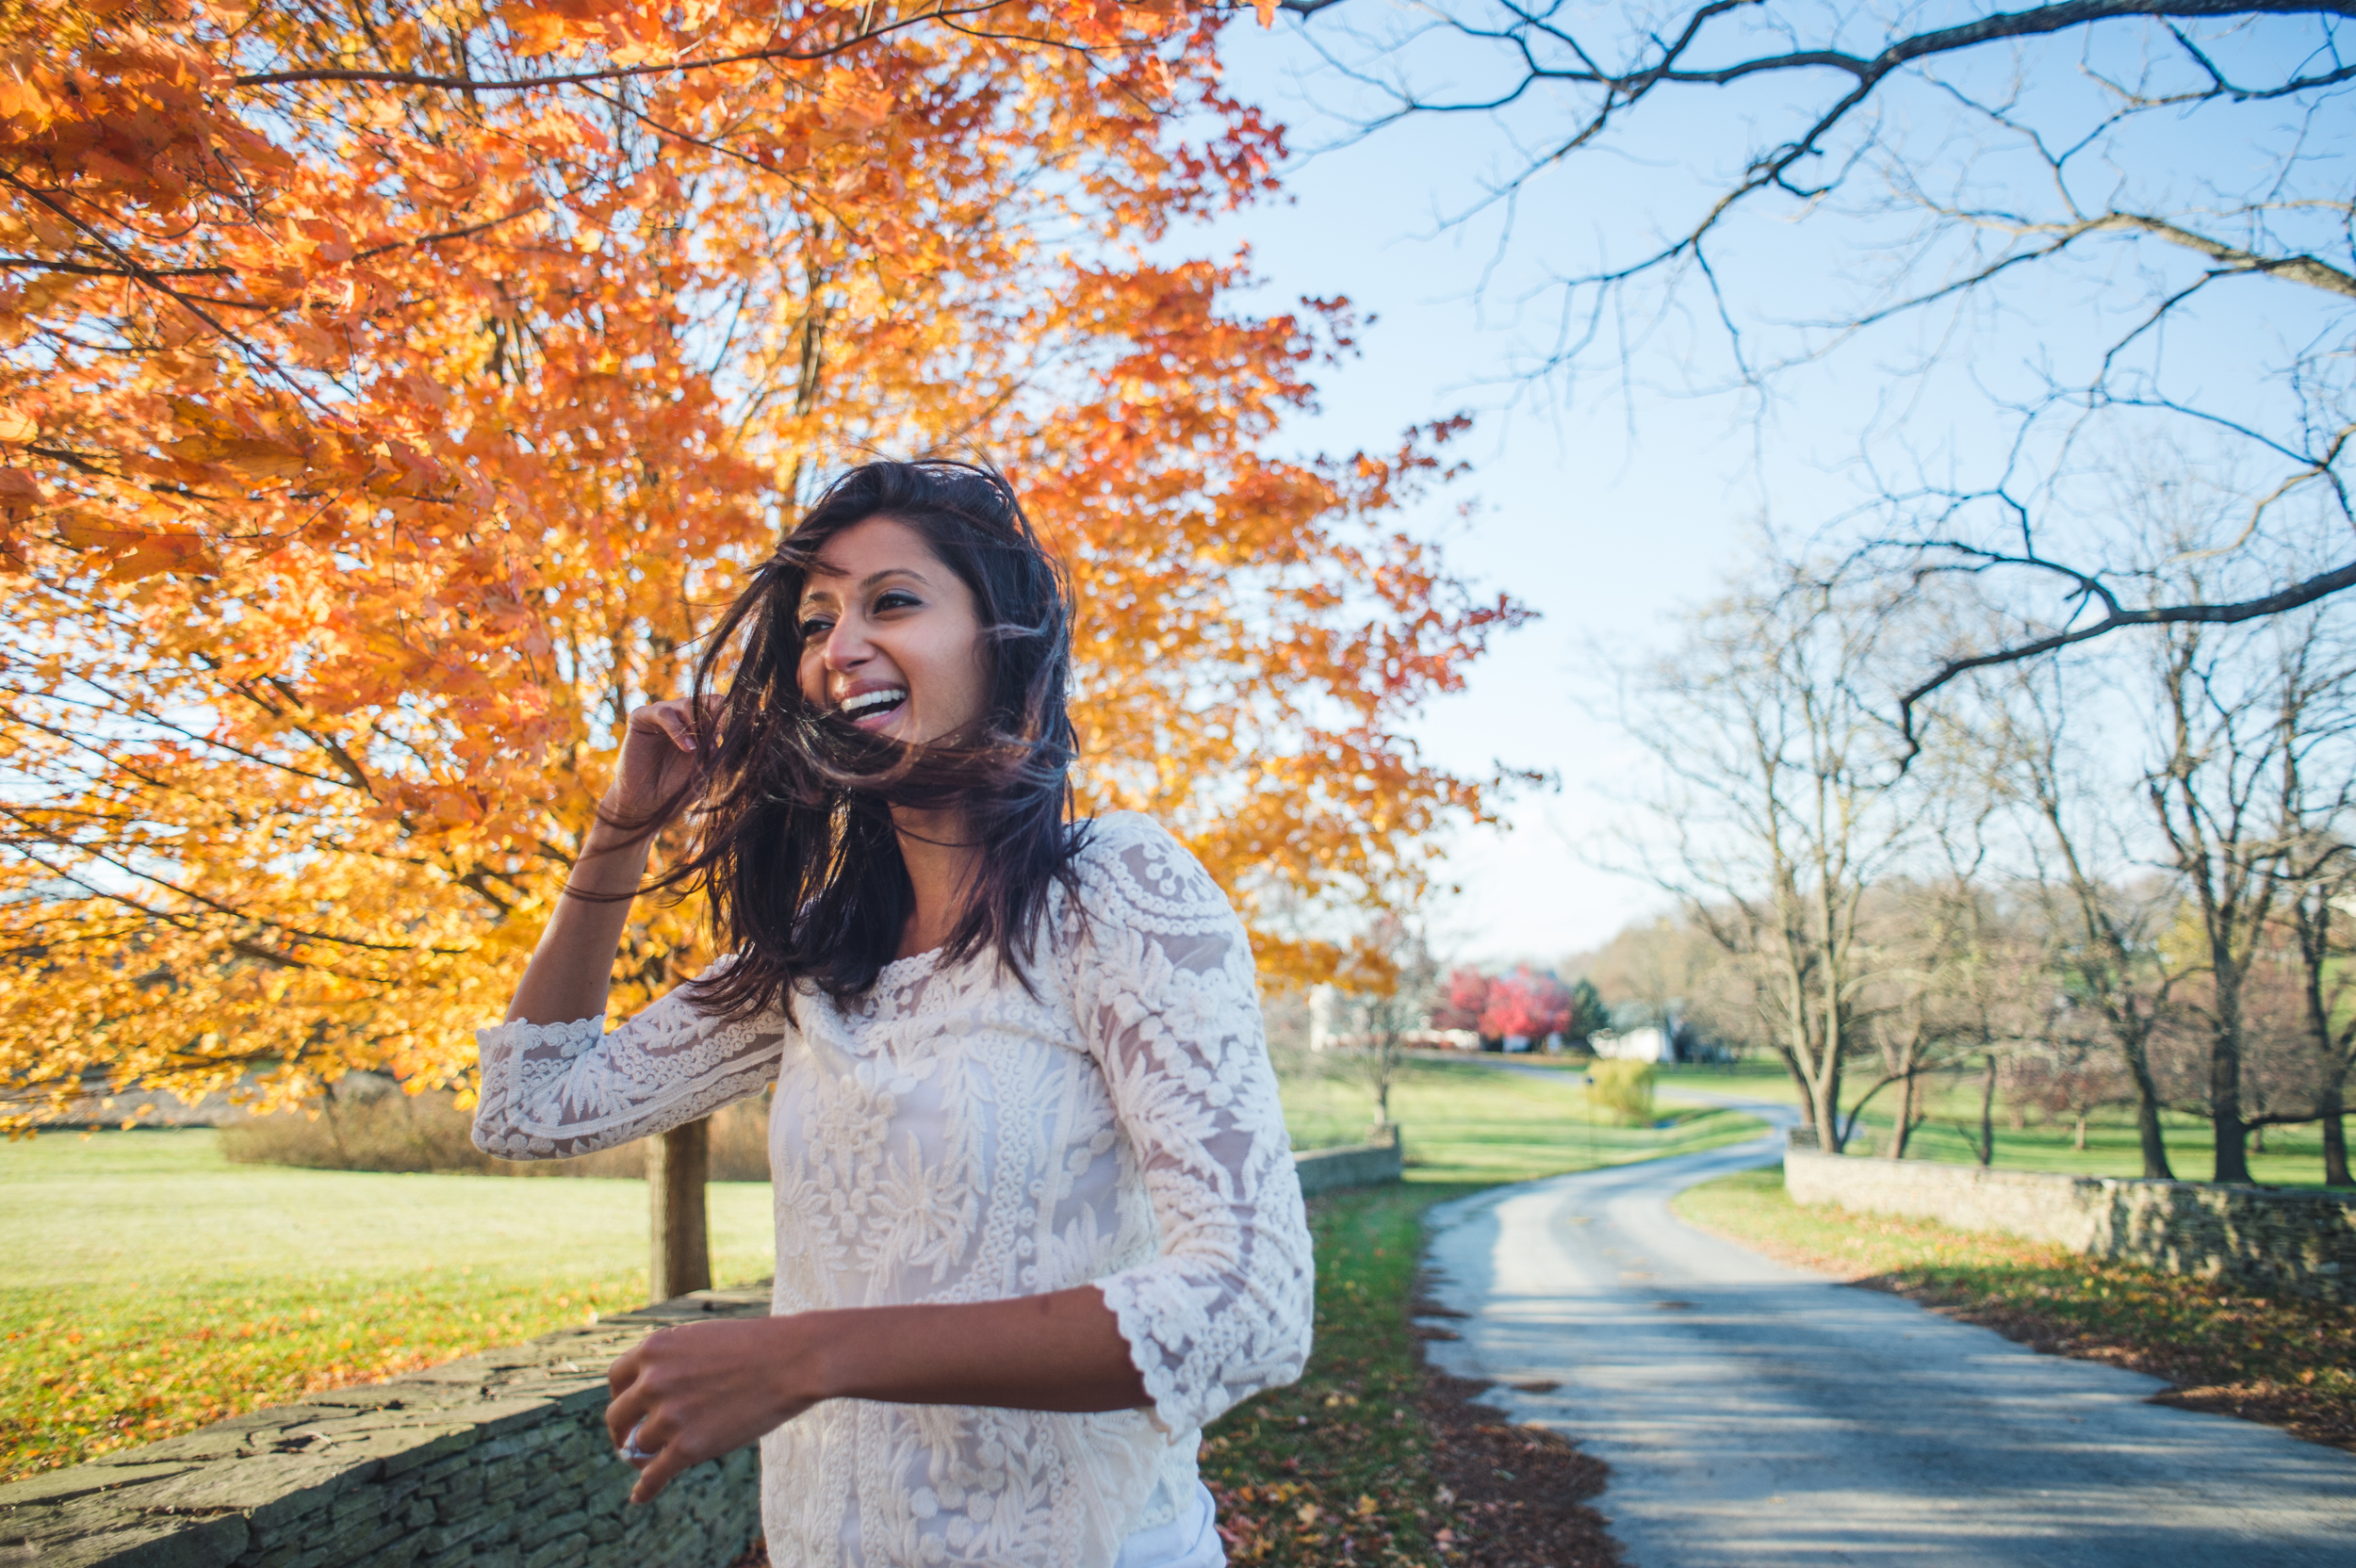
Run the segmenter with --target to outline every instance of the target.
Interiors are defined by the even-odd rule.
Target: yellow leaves
[[[34,368],[0,474],[0,556],[15,620],[64,662],[33,684],[101,683],[125,704],[96,726],[111,736],[199,713],[198,732],[74,772],[25,730],[0,729],[11,768],[75,823],[127,824],[106,852],[162,873],[149,923],[79,906],[0,865],[0,946],[27,951],[34,923],[76,956],[41,986],[0,965],[0,1070],[180,1070],[152,1042],[214,1038],[209,1062],[283,1061],[292,1084],[378,1062],[426,1081],[464,1077],[471,1024],[502,1010],[611,765],[614,705],[678,692],[699,634],[812,484],[857,452],[973,442],[1005,461],[1082,583],[1083,793],[1164,814],[1232,888],[1337,896],[1412,857],[1412,831],[1474,798],[1398,740],[1399,717],[1471,657],[1446,573],[1364,542],[1360,520],[1397,503],[1398,460],[1331,470],[1262,459],[1253,443],[1305,399],[1323,318],[1257,320],[1230,308],[1244,261],[1137,266],[1090,238],[1158,227],[1242,176],[1137,108],[1217,82],[1208,39],[1126,57],[1140,37],[1189,37],[1179,0],[1144,9],[1087,0],[905,34],[859,68],[787,62],[643,77],[630,98],[649,122],[616,139],[557,97],[320,83],[286,96],[231,93],[201,54],[211,12],[155,13],[150,56],[50,51],[96,84],[38,152],[63,169],[88,145],[142,174],[141,260],[184,269],[187,293],[217,299],[234,343],[155,293],[112,280],[58,286],[39,308],[132,351]],[[841,26],[841,12],[792,4],[775,18],[570,0],[501,10],[514,48],[548,60],[667,57]],[[238,36],[256,63],[416,65],[425,49],[411,15],[258,2]],[[705,959],[693,908],[635,910],[623,1004],[646,1001]],[[0,141],[17,157],[56,103],[0,19]],[[12,253],[82,258],[88,239],[0,192],[0,242]],[[1333,970],[1338,951],[1257,933],[1272,968]],[[1274,132],[1235,122],[1234,167],[1273,151]],[[698,302],[741,296],[739,326],[713,332]],[[1311,729],[1310,710],[1336,712],[1348,744]]]
[[[282,480],[299,477],[308,469],[308,462],[300,451],[275,441],[247,437],[223,437],[198,433],[172,442],[169,449],[176,459],[189,464],[219,465],[248,480]]]
[[[530,58],[550,54],[564,46],[572,24],[563,16],[519,9],[503,18],[513,40],[513,52],[520,57]]]

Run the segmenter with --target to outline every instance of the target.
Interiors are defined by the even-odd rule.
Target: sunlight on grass
[[[2011,1126],[2009,1111],[2000,1096],[1994,1131],[1995,1168],[2121,1178],[2140,1177],[2142,1156],[2129,1110],[2111,1106],[2089,1118],[2086,1149],[2075,1149],[2072,1125],[2032,1119],[2023,1127]],[[1976,1137],[1980,1093],[1976,1077],[1939,1081],[1931,1086],[1927,1119],[1909,1138],[1908,1157],[1951,1163],[1977,1163],[1966,1128]],[[1795,1105],[1801,1098],[1789,1074],[1779,1064],[1751,1061],[1733,1067],[1672,1068],[1661,1070],[1664,1095],[1680,1086]],[[2321,1186],[2321,1130],[2319,1125],[2267,1128],[2263,1150],[2252,1148],[2250,1157],[2252,1179],[2262,1184]],[[2179,1180],[2206,1181],[2214,1171],[2214,1142],[2209,1124],[2198,1117],[2169,1112],[2161,1119],[2171,1167]],[[1895,1090],[1888,1087],[1869,1102],[1851,1143],[1852,1152],[1879,1154],[1889,1138]],[[1872,1074],[1853,1075],[1844,1086],[1844,1105],[1852,1107],[1873,1082]]]
[[[0,1478],[12,1478],[338,1385],[379,1379],[645,1303],[647,1217],[644,1184],[629,1181],[514,1182],[494,1177],[368,1174],[228,1165],[207,1129],[50,1135],[0,1148],[0,1254],[10,1261],[0,1293]],[[732,1283],[770,1273],[773,1241],[767,1184],[728,1184],[710,1190],[715,1278]]]
[[[1679,1217],[1784,1260],[1847,1279],[1873,1278],[1907,1296],[2051,1350],[2133,1366],[2176,1382],[2186,1404],[2277,1422],[2317,1441],[2356,1446],[2356,1309],[2298,1298],[2259,1296],[2221,1283],[2070,1252],[2056,1245],[1994,1233],[1962,1232],[1930,1221],[1792,1203],[1776,1167],[1743,1172],[1687,1189],[1671,1205]]]
[[[1702,1150],[1758,1136],[1765,1124],[1737,1111],[1663,1104],[1658,1126],[1624,1128],[1594,1108],[1575,1070],[1556,1080],[1517,1072],[1490,1061],[1416,1058],[1406,1064],[1392,1095],[1393,1116],[1403,1131],[1410,1183],[1484,1183],[1514,1181]],[[1311,1149],[1358,1141],[1365,1136],[1374,1111],[1370,1090],[1344,1073],[1299,1071],[1283,1082],[1287,1124],[1296,1148]]]

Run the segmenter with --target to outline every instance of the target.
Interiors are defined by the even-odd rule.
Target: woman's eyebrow
[[[858,592],[869,591],[886,580],[899,576],[908,577],[929,588],[929,581],[919,568],[905,566],[892,566],[872,573],[858,584]],[[799,603],[804,607],[836,597],[835,591],[813,582],[807,587]],[[828,576],[841,576],[837,573]]]

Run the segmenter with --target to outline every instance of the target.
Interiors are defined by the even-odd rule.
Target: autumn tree
[[[1493,980],[1476,968],[1461,966],[1449,971],[1441,994],[1435,998],[1429,1015],[1432,1027],[1438,1029],[1480,1033]]]
[[[1254,916],[1276,896],[1336,899],[1415,883],[1424,830],[1482,810],[1481,782],[1424,764],[1399,726],[1521,612],[1478,598],[1396,519],[1454,425],[1338,460],[1282,456],[1272,440],[1351,330],[1341,301],[1256,317],[1230,304],[1250,259],[1173,257],[1176,227],[1266,191],[1281,133],[1223,91],[1214,47],[1225,13],[1182,4],[635,8],[614,0],[447,6],[31,0],[0,20],[0,531],[15,633],[1,655],[0,1065],[16,1123],[95,1082],[205,1091],[255,1073],[272,1102],[366,1066],[417,1086],[466,1082],[473,1026],[499,1016],[603,787],[630,708],[680,692],[696,638],[818,483],[860,452],[981,449],[1003,461],[1070,563],[1087,612],[1077,650],[1083,801],[1161,812]],[[617,972],[616,1008],[635,1008],[706,959],[694,905],[639,908]],[[1332,955],[1263,928],[1268,961],[1306,972]]]
[[[1571,1018],[1571,992],[1556,975],[1521,965],[1493,979],[1487,987],[1478,1030],[1484,1037],[1517,1037],[1535,1041],[1566,1029]]]

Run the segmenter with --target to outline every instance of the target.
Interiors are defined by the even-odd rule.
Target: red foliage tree
[[[1567,1028],[1571,1013],[1571,991],[1551,972],[1536,972],[1519,965],[1513,972],[1487,983],[1485,1004],[1480,1015],[1479,1032],[1485,1037],[1524,1037],[1534,1040]]]
[[[1473,968],[1459,968],[1451,972],[1448,981],[1447,1000],[1432,1009],[1431,1022],[1433,1029],[1482,1031],[1482,1017],[1487,1006],[1491,981]]]

